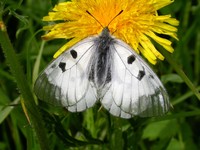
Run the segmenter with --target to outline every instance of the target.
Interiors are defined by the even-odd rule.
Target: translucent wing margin
[[[130,48],[127,44],[120,40],[115,39],[117,40],[111,47],[114,52],[113,60],[112,77],[111,84],[109,88],[106,93],[101,100],[102,105],[112,114],[123,118],[130,118],[137,115],[143,117],[163,115],[167,112],[170,106],[169,102],[169,98],[167,93],[164,87],[161,82],[157,76],[139,55]]]
[[[57,58],[51,62],[48,66],[40,75],[36,81],[34,88],[35,94],[41,99],[50,103],[58,106],[62,106],[66,107],[69,111],[74,112],[79,112],[91,107],[96,103],[97,99],[97,93],[95,88],[91,84],[88,79],[88,72],[87,68],[91,57],[94,51],[94,41],[91,37],[85,39],[78,43],[68,50],[66,51]]]

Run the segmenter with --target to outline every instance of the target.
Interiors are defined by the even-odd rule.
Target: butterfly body
[[[109,34],[108,28],[105,28],[102,32],[102,34],[94,40],[94,42],[96,46],[94,49],[91,60],[89,64],[89,80],[92,81],[97,89],[100,90],[104,87],[104,85],[110,82],[111,81],[111,77],[112,63],[113,63],[112,59],[113,55],[111,49],[110,50],[110,45],[114,44],[114,40]]]
[[[124,42],[110,35],[108,28],[107,27],[103,29],[101,34],[97,36],[91,36],[79,42],[50,63],[50,64],[40,75],[36,81],[34,89],[37,96],[41,99],[49,102],[55,105],[59,105],[65,107],[72,112],[79,112],[91,107],[98,101],[102,102],[103,107],[108,110],[112,114],[124,118],[129,118],[137,115],[140,116],[156,116],[165,114],[170,107],[168,95],[163,85],[156,75],[140,56],[135,52]]]

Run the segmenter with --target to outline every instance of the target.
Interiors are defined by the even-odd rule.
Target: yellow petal
[[[157,62],[157,60],[151,59],[149,56],[149,55],[146,50],[144,50],[140,45],[138,48],[145,58],[147,58],[147,59],[151,64],[155,65]]]
[[[155,3],[154,6],[157,10],[162,8],[174,2],[174,0],[154,0],[157,1],[153,3]]]

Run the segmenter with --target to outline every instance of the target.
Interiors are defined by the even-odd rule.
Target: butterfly
[[[34,88],[35,93],[39,99],[43,100],[57,106],[65,107],[69,112],[81,112],[91,107],[100,100],[103,107],[109,111],[112,115],[124,118],[130,118],[134,116],[148,117],[151,116],[159,116],[164,114],[170,109],[169,97],[163,85],[157,76],[143,59],[127,44],[121,40],[112,36],[107,26],[103,28],[102,33],[99,35],[88,37],[79,42],[64,52],[50,63],[44,71],[40,74],[35,83]],[[89,15],[91,15],[88,11]]]
[[[143,117],[150,116],[156,116],[165,114],[170,109],[169,97],[163,85],[157,76],[142,58],[129,46],[121,40],[114,37],[110,34],[109,30],[106,26],[100,35],[89,37],[79,42],[60,55],[60,56],[51,62],[44,71],[40,74],[35,83],[34,90],[38,98],[46,101],[57,106],[62,106],[66,108],[71,112],[81,112],[93,106],[98,101],[100,101],[104,108],[108,110],[112,115],[124,118],[130,118],[134,116],[139,116]]]

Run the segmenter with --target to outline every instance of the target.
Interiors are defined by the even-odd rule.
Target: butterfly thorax
[[[109,32],[109,30],[106,26],[106,28],[104,28],[100,36],[99,36],[94,40],[95,44],[95,53],[94,51],[93,56],[91,59],[89,70],[89,80],[93,82],[95,86],[99,89],[103,88],[104,86],[110,82],[112,77],[111,78],[112,64],[113,66],[112,62],[113,54],[111,50],[111,48],[113,45],[115,41],[114,40],[111,36]]]

